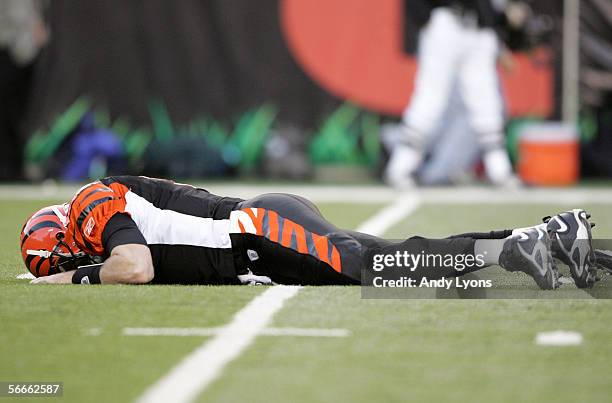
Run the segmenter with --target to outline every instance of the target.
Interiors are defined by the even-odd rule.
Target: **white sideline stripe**
[[[581,333],[573,331],[569,331],[557,330],[558,331],[546,332],[541,332],[537,333],[535,341],[536,345],[547,346],[576,346],[581,345],[583,341],[583,337]]]
[[[419,197],[411,193],[405,193],[400,195],[395,202],[382,209],[359,226],[358,231],[379,236],[383,235],[391,226],[405,218],[415,211],[419,207],[420,203]]]
[[[224,327],[195,328],[196,327],[186,328],[167,327],[135,328],[128,327],[123,329],[123,336],[179,336],[183,337],[194,336],[215,336],[223,331]],[[307,337],[346,337],[350,336],[350,332],[346,329],[328,328],[306,328],[284,327],[268,327],[261,330],[258,335],[269,336],[284,336]]]
[[[467,186],[464,187],[416,188],[409,191],[419,197],[423,203],[494,204],[569,204],[577,206],[585,203],[594,204],[612,204],[612,190],[599,187],[549,188],[522,188],[510,190],[478,186]],[[249,198],[263,193],[280,192],[298,194],[316,202],[342,202],[354,204],[373,203],[390,203],[398,198],[399,193],[388,187],[381,185],[276,185],[244,183],[235,182],[230,184],[214,183],[201,183],[197,185],[219,195]],[[78,185],[52,184],[42,185],[0,185],[0,200],[18,200],[71,199],[78,188]]]
[[[185,358],[166,375],[148,389],[137,401],[138,403],[190,402],[204,389],[219,376],[224,366],[238,356],[244,349],[248,347],[261,331],[266,328],[275,313],[282,308],[286,300],[296,295],[301,287],[295,286],[273,286],[253,299],[248,305],[237,313],[229,324],[221,329],[212,340],[206,342]]]
[[[23,273],[16,275],[16,278],[19,279],[24,279],[31,280],[37,278],[30,273],[28,271],[27,273]]]

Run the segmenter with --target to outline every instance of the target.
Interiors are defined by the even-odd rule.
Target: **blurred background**
[[[503,108],[503,144],[521,181],[530,185],[572,185],[582,178],[612,178],[612,4],[608,0],[464,1],[395,0],[244,0],[124,1],[73,2],[60,0],[0,0],[0,179],[4,181],[37,181],[52,178],[75,182],[121,172],[173,178],[224,178],[241,177],[286,180],[344,181],[380,181],[390,154],[404,139],[402,112],[410,108],[424,48],[422,38],[438,9],[444,8],[466,32],[492,31],[499,44],[495,52],[497,85]],[[423,160],[415,174],[419,183],[427,185],[465,184],[488,179],[481,161],[483,147],[472,122],[473,108],[459,80],[443,98],[443,109],[424,135]]]

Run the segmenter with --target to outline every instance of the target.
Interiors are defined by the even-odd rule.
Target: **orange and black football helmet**
[[[29,217],[23,227],[20,238],[22,257],[27,268],[34,276],[38,277],[50,275],[65,271],[76,270],[79,266],[96,263],[93,259],[78,248],[75,243],[66,237],[68,204],[54,205],[42,208]]]

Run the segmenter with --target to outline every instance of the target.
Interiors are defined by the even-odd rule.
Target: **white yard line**
[[[330,328],[304,328],[282,327],[271,327],[262,330],[261,335],[268,336],[283,336],[306,337],[347,337],[351,335],[350,331],[346,329]]]
[[[172,327],[125,327],[121,333],[125,336],[177,336],[181,337],[194,336],[206,337],[211,336],[215,336],[221,332],[225,327],[212,327],[204,328],[188,327],[184,328]]]
[[[301,287],[275,286],[268,289],[250,302],[247,306],[237,313],[229,324],[216,331],[213,338],[203,344],[185,358],[167,374],[146,390],[137,403],[159,403],[171,401],[177,403],[183,403],[192,401],[220,376],[225,366],[234,359],[253,342],[258,335],[289,332],[286,328],[273,330],[267,327],[276,312],[280,310],[286,301],[298,293]],[[417,198],[402,195],[391,205],[381,210],[356,229],[362,232],[368,232],[374,235],[381,235],[394,224],[407,216],[418,208],[419,202]],[[300,329],[312,332],[318,329]],[[339,332],[345,329],[330,329]]]
[[[123,329],[123,336],[172,336],[185,337],[198,336],[202,337],[215,336],[224,330],[224,327],[197,328],[157,327],[147,327],[141,328],[129,327]],[[268,327],[260,330],[259,335],[264,336],[283,336],[306,337],[349,337],[351,332],[346,329],[328,328],[306,328],[284,327]]]
[[[583,342],[583,337],[581,333],[573,331],[569,331],[557,330],[558,331],[544,332],[540,332],[536,334],[535,341],[536,345],[545,346],[554,346],[558,347],[563,346],[580,346]]]
[[[203,390],[220,375],[226,364],[230,362],[252,343],[258,335],[271,321],[274,314],[281,309],[285,301],[296,295],[300,287],[294,286],[273,286],[255,298],[244,308],[238,312],[230,323],[222,328],[212,340],[206,342],[185,358],[166,375],[147,390],[137,401],[141,403],[190,402]]]
[[[395,202],[382,209],[359,226],[358,231],[374,235],[381,236],[392,226],[411,214],[419,207],[420,203],[419,197],[411,193],[406,193],[399,196]]]

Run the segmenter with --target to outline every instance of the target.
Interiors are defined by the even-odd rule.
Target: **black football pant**
[[[415,237],[399,242],[395,242],[355,231],[340,229],[325,219],[313,203],[303,197],[287,194],[273,193],[258,196],[240,203],[237,207],[257,218],[256,233],[245,232],[231,235],[237,269],[239,273],[250,269],[254,274],[268,276],[275,282],[283,284],[320,285],[344,285],[365,283],[371,275],[375,274],[372,270],[372,258],[378,254],[393,254],[407,252],[411,254],[474,255],[474,242],[478,239],[501,239],[511,235],[511,230],[493,231],[485,233],[470,233],[455,235],[445,239],[430,239]],[[457,272],[454,268],[441,267],[427,273],[429,278],[457,275],[477,270],[482,267]],[[410,277],[419,278],[426,273],[418,270],[410,273]],[[397,270],[398,276],[406,275],[406,271]]]

